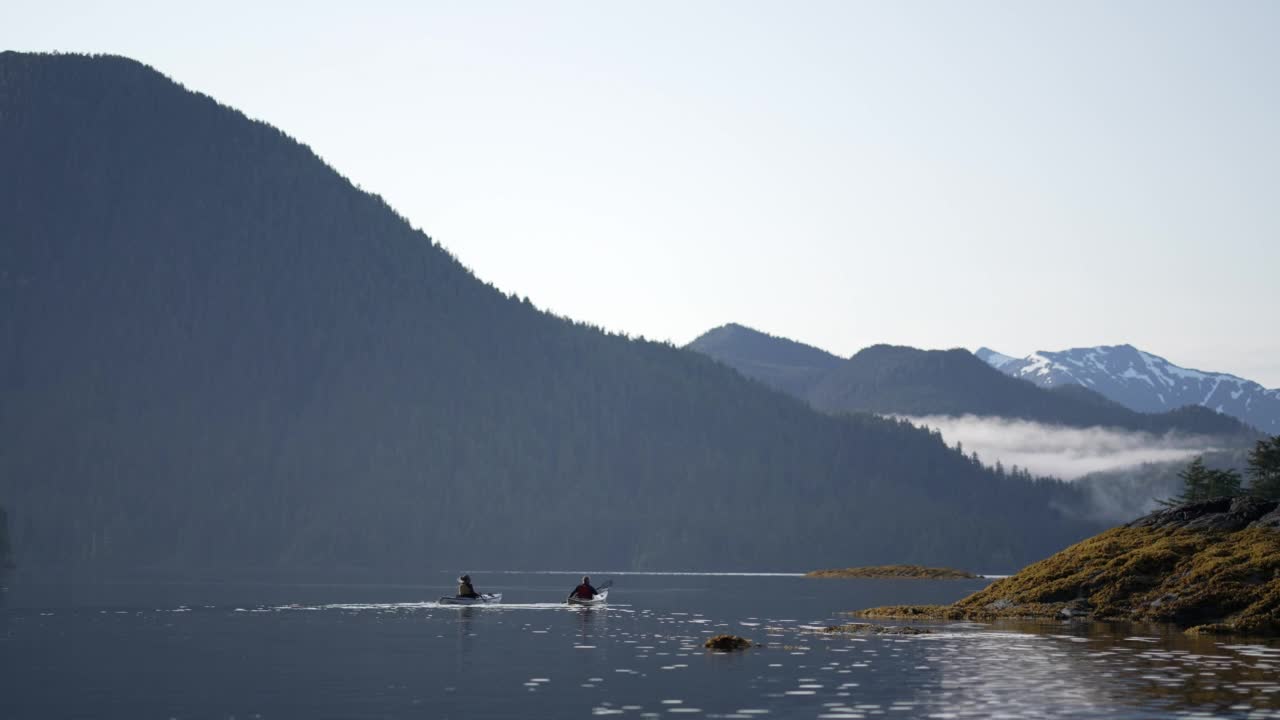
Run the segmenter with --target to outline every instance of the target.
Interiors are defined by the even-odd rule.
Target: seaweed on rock
[[[1215,499],[1171,507],[1080,542],[950,606],[890,606],[859,611],[856,615],[871,618],[922,618],[942,620],[986,620],[1002,618],[1094,619],[1169,623],[1195,633],[1280,635],[1280,532],[1275,521],[1280,509],[1280,502],[1247,496]]]

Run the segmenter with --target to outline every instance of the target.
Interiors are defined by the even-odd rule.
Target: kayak
[[[462,606],[493,604],[501,602],[502,596],[501,592],[494,594],[483,594],[478,598],[470,598],[454,596],[443,596],[439,598],[438,603],[446,605],[464,605]]]
[[[606,605],[609,590],[598,592],[594,598],[590,599],[569,598],[566,602],[572,605],[589,606],[595,606]]]

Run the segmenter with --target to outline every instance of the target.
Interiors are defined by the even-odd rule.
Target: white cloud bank
[[[965,454],[977,452],[983,463],[992,467],[999,460],[1007,469],[1015,465],[1037,475],[1048,475],[1071,481],[1093,472],[1114,471],[1149,463],[1184,462],[1195,456],[1216,449],[1210,438],[1173,433],[1163,435],[1101,427],[1079,428],[1045,424],[1026,420],[967,415],[963,416],[904,417],[915,425],[938,429],[947,445],[962,444]]]

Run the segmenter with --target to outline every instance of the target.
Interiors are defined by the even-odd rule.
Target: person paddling
[[[473,586],[469,575],[464,574],[459,579],[459,584],[457,597],[464,598],[477,599],[481,597],[476,591]]]
[[[591,584],[589,576],[584,576],[581,583],[571,592],[568,599],[590,600],[596,597],[599,593]]]

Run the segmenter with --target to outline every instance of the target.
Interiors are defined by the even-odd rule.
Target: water
[[[474,574],[480,592],[503,592],[508,606],[475,608],[442,607],[426,600],[451,590],[448,575],[429,586],[196,583],[39,583],[12,578],[0,598],[0,718],[484,718],[564,718],[614,715],[624,718],[1168,717],[1173,716],[1280,717],[1280,645],[1196,638],[1158,629],[1061,624],[945,625],[924,636],[843,636],[818,633],[820,626],[845,621],[838,612],[876,604],[949,602],[982,587],[984,581],[811,580],[795,577],[616,575],[608,609],[568,609],[560,603],[577,578],[567,574]],[[724,631],[745,636],[765,645],[737,654],[711,654],[700,647],[706,636]]]

